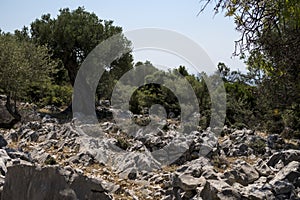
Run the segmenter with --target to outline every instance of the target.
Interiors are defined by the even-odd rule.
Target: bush
[[[300,130],[300,110],[298,110],[296,104],[295,106],[294,104],[293,109],[289,109],[285,111],[282,117],[283,117],[283,119],[285,127],[289,127],[295,130]]]
[[[249,147],[254,150],[254,153],[260,154],[264,154],[265,152],[266,142],[264,140],[257,138],[254,139],[254,140],[249,143]]]
[[[127,140],[126,138],[120,137],[115,138],[117,139],[117,141],[116,145],[122,149],[125,150],[127,150],[131,145]]]
[[[245,124],[241,122],[235,122],[233,126],[231,127],[234,128],[239,129],[240,130],[246,128],[247,128],[249,127]]]
[[[272,120],[268,120],[266,123],[266,129],[269,134],[280,134],[284,129],[284,125],[283,121]]]
[[[65,86],[53,85],[48,88],[48,92],[46,92],[45,96],[40,100],[39,104],[43,105],[41,106],[49,105],[62,106],[69,105],[71,101],[72,97],[72,87],[70,86]]]
[[[62,85],[53,85],[49,83],[45,85],[40,85],[34,84],[29,88],[27,92],[27,96],[25,99],[26,101],[33,102],[38,105],[38,106],[43,107],[47,105],[54,105],[59,107],[62,106],[69,105],[71,101],[72,97],[72,87],[68,85],[60,86]]]
[[[217,155],[218,156],[213,156],[212,161],[212,163],[215,168],[224,170],[229,167],[229,161],[227,160],[225,159],[227,158],[221,157]]]
[[[48,165],[54,165],[58,163],[56,161],[52,156],[50,157],[45,160],[45,164]]]

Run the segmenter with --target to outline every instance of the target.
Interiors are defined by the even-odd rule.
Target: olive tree
[[[21,116],[18,111],[16,104],[17,100],[22,98],[24,94],[25,95],[28,88],[31,84],[36,83],[41,83],[49,81],[49,73],[53,68],[56,64],[50,57],[48,50],[45,46],[37,46],[29,41],[23,40],[19,40],[15,35],[2,33],[0,35],[0,87],[6,96],[7,96],[6,107],[9,113],[15,118],[13,122],[17,122],[21,120]],[[13,100],[13,103],[10,101]]]

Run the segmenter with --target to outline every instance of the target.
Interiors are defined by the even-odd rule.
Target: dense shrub
[[[47,105],[54,105],[59,107],[62,106],[66,106],[70,104],[71,103],[72,95],[72,87],[68,85],[64,85],[64,86],[50,84],[44,85],[39,85],[33,84],[28,90],[26,99],[27,101],[36,103],[39,107],[43,107]]]

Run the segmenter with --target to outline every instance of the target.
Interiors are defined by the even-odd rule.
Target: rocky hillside
[[[1,199],[7,200],[58,199],[163,199],[167,200],[184,199],[202,200],[247,199],[300,199],[300,153],[298,140],[284,140],[278,135],[266,135],[262,133],[250,130],[237,130],[224,127],[221,136],[217,137],[211,129],[194,131],[188,134],[187,139],[183,139],[178,131],[179,122],[175,120],[167,120],[164,127],[153,132],[130,134],[124,132],[111,120],[103,120],[98,125],[86,124],[77,125],[76,120],[64,122],[52,115],[35,112],[31,105],[27,107],[31,112],[31,120],[25,122],[10,130],[0,128],[0,173]],[[132,117],[140,123],[148,120],[141,116]],[[100,108],[110,112],[109,108]]]

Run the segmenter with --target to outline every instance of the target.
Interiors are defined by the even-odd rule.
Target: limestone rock
[[[300,162],[300,150],[286,150],[284,151],[278,152],[271,156],[267,163],[268,165],[273,167],[280,161],[282,161],[284,166],[293,161],[297,161]]]
[[[269,166],[268,166],[266,162],[261,159],[260,158],[257,162],[257,164],[255,166],[256,170],[258,171],[260,175],[264,176],[268,176],[272,174],[273,174],[273,172]]]
[[[7,142],[1,134],[0,137],[0,148],[1,148],[5,147],[8,143]]]
[[[172,182],[173,187],[178,187],[185,191],[195,190],[196,188],[200,186],[200,187],[205,185],[206,181],[204,177],[196,178],[190,175],[175,173],[173,177],[173,184]]]
[[[70,183],[64,175],[63,170],[56,167],[48,167],[42,168],[33,166],[17,165],[8,168],[8,171],[5,178],[5,182],[3,190],[2,199],[5,200],[17,200],[21,199],[26,200],[37,200],[42,199],[47,200],[58,199],[56,200],[71,199],[78,199],[82,200],[87,199],[100,199],[107,200],[112,198],[107,195],[100,182],[86,177],[82,175],[76,175]]]
[[[236,189],[235,189],[225,182],[221,180],[207,180],[205,185],[202,190],[201,190],[199,195],[202,199],[209,200],[240,200],[241,198],[241,196]]]
[[[245,186],[252,183],[258,179],[259,178],[259,174],[254,167],[247,163],[243,161],[242,162],[238,164],[231,170],[225,173],[225,176],[230,177],[231,174],[234,178],[234,181],[239,183]]]
[[[286,166],[280,170],[270,182],[270,184],[275,185],[275,183],[279,181],[283,181],[285,180],[290,182],[293,183],[300,177],[300,162],[294,161],[292,161]]]

